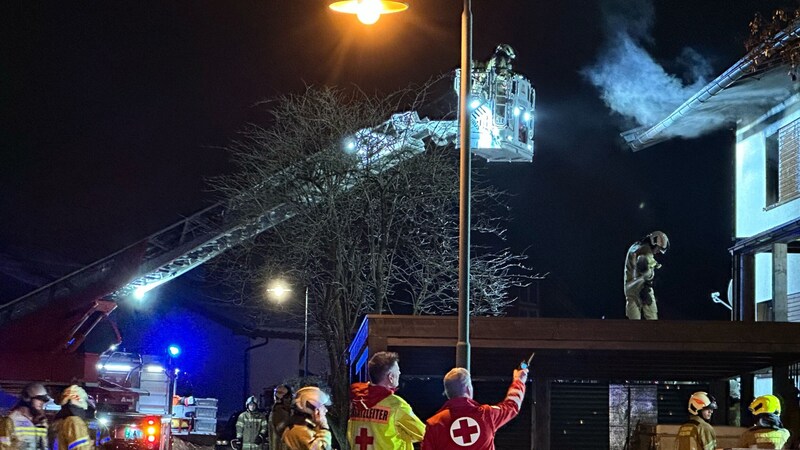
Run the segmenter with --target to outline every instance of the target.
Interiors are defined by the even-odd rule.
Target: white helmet
[[[23,400],[28,402],[33,399],[37,399],[44,402],[47,402],[51,399],[46,388],[42,384],[38,383],[32,383],[25,386],[21,392],[21,396]]]
[[[495,50],[495,54],[503,54],[505,55],[511,60],[515,59],[516,55],[514,49],[508,44],[501,44],[497,46]]]
[[[315,410],[324,405],[332,405],[331,400],[329,395],[317,387],[308,386],[300,389],[296,392],[294,402],[294,407],[298,410],[308,414],[313,414]]]
[[[707,393],[702,391],[698,391],[693,394],[689,399],[688,408],[689,413],[693,415],[698,415],[701,410],[706,409],[710,409],[714,410],[717,409],[717,405],[713,396],[708,395]]]
[[[62,393],[59,404],[63,406],[68,404],[72,404],[84,410],[88,409],[89,405],[89,400],[86,391],[81,387],[77,385],[68,386]]]
[[[245,408],[249,407],[248,406],[248,405],[253,404],[257,406],[258,402],[256,398],[256,396],[252,395],[249,397],[248,397],[245,403]]]
[[[660,231],[653,231],[647,235],[647,237],[651,246],[657,246],[661,248],[661,253],[665,254],[669,246],[669,240],[667,236],[664,232]]]

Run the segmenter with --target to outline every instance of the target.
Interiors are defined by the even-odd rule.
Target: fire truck
[[[170,450],[175,439],[190,439],[204,436],[206,441],[214,441],[216,434],[216,398],[178,398],[173,395],[178,372],[172,365],[171,358],[117,351],[113,345],[109,350],[100,354],[82,353],[66,359],[55,353],[48,355],[52,360],[73,363],[64,365],[59,371],[49,370],[50,365],[43,361],[25,361],[24,354],[17,354],[22,360],[16,359],[14,364],[0,364],[0,388],[8,394],[17,394],[26,383],[40,382],[49,388],[52,394],[57,395],[59,390],[73,383],[81,384],[86,390],[94,406],[94,414],[90,414],[89,427],[94,435],[96,447],[106,450]],[[46,413],[55,414],[61,407],[52,401],[45,406]],[[39,371],[28,369],[38,367]]]

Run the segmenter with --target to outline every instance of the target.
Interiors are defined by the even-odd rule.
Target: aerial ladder
[[[140,295],[184,274],[233,247],[292,218],[294,212],[289,205],[277,204],[255,217],[239,217],[235,199],[216,203],[140,241],[12,301],[0,306],[0,338],[8,348],[36,351],[49,351],[55,349],[68,353],[74,353],[92,330],[116,308],[116,302],[132,295]],[[491,60],[486,64],[475,64],[471,75],[472,85],[469,103],[471,126],[471,151],[490,162],[531,162],[534,150],[534,121],[535,91],[529,80],[506,65],[501,71]],[[440,146],[457,144],[458,120],[432,120],[419,117],[415,111],[396,113],[384,123],[357,131],[347,145],[353,147],[365,164],[380,160],[387,155],[410,149],[409,157],[424,150],[426,140]],[[29,319],[36,312],[38,328],[50,321],[74,323],[69,329],[59,331],[54,338],[33,344],[28,340],[17,340],[15,336],[25,336],[24,330],[34,325]],[[455,89],[457,93],[461,75],[456,70]],[[385,171],[386,165],[375,165]]]

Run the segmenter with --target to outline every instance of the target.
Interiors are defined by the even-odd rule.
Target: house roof
[[[677,108],[655,124],[625,131],[621,135],[634,152],[675,137],[693,138],[718,127],[739,121],[757,118],[798,91],[798,86],[787,73],[787,67],[778,60],[767,64],[755,65],[753,56],[765,51],[764,47],[755,49],[701,89]],[[790,43],[800,39],[800,22],[775,35],[775,41],[769,48],[770,53],[778,54],[779,50]]]
[[[800,360],[800,323],[700,321],[647,321],[579,319],[509,318],[474,317],[471,321],[472,374],[479,377],[508,376],[513,368],[533,352],[532,373],[544,378],[567,379],[663,381],[710,381],[757,371],[776,365],[792,364]],[[367,319],[366,339],[370,354],[387,348],[401,354],[403,372],[407,376],[441,376],[453,366],[457,336],[457,316],[387,316],[369,315]],[[352,358],[359,358],[358,352],[351,349]]]

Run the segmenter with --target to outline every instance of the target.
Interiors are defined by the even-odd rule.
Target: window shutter
[[[779,202],[788,201],[800,195],[800,120],[796,120],[779,130],[779,153],[778,198]]]

